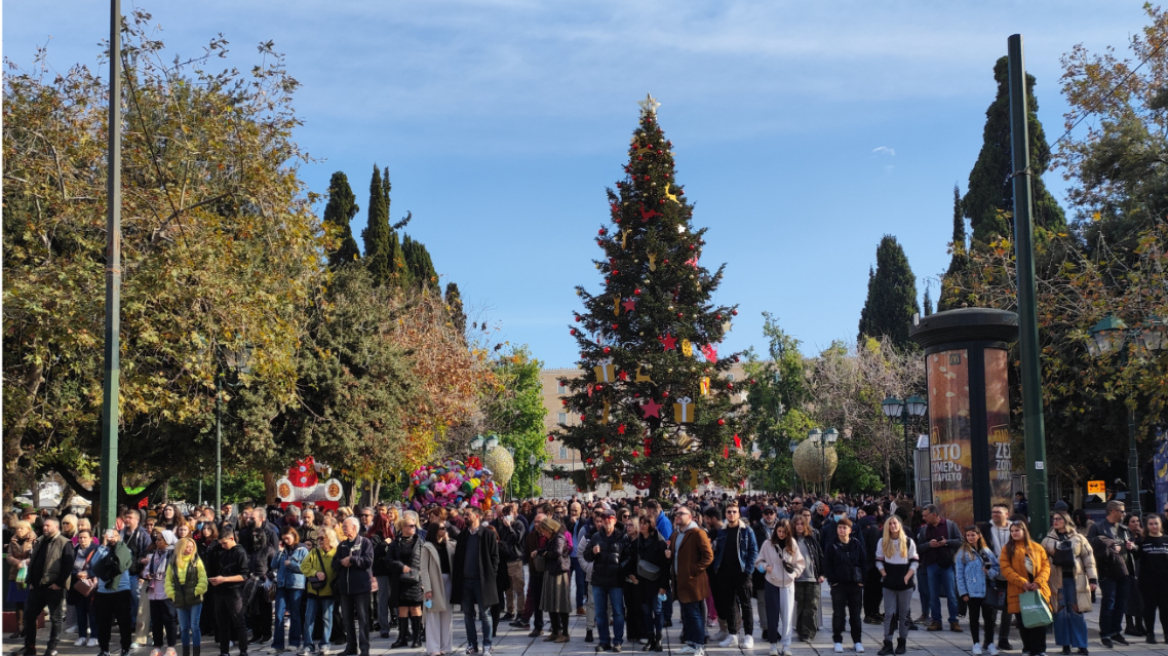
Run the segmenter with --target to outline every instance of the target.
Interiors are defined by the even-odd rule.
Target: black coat
[[[859,541],[852,539],[845,544],[837,540],[828,546],[825,553],[823,574],[831,585],[850,583],[863,583],[863,575],[866,565],[866,551],[864,547]],[[854,573],[858,567],[860,578],[857,582]]]
[[[518,561],[523,558],[524,544],[524,530],[522,522],[514,521],[508,527],[501,518],[492,523],[499,536],[499,550],[501,560],[505,563]]]
[[[606,536],[603,530],[594,532],[583,556],[587,562],[593,562],[592,585],[599,587],[620,587],[624,578],[632,571],[630,565],[633,557],[631,542],[626,532],[614,529],[613,533]],[[593,552],[596,546],[600,547],[599,553]]]
[[[354,539],[342,541],[338,547],[332,563],[333,569],[338,573],[332,588],[337,594],[354,594],[367,593],[372,590],[371,573],[371,568],[373,560],[373,544],[366,538],[359,536]],[[343,566],[342,561],[346,557],[351,558],[349,567]]]
[[[570,558],[570,549],[567,545],[567,537],[562,529],[549,539],[543,548],[536,550],[544,556],[545,568],[545,574],[553,576],[571,571]]]
[[[660,571],[660,576],[655,580],[644,579],[639,573],[634,572],[638,581],[637,585],[639,596],[643,604],[649,601],[662,589],[669,590],[670,586],[670,567],[671,561],[665,558],[664,552],[669,548],[668,542],[662,538],[659,532],[653,530],[648,537],[640,536],[633,542],[634,562],[642,560],[657,566]]]
[[[479,556],[480,582],[484,607],[488,608],[500,602],[497,591],[497,579],[500,561],[497,535],[493,529],[485,524],[481,524],[478,530],[479,540]],[[452,572],[452,592],[449,604],[461,604],[464,581],[464,574],[469,528],[461,533],[456,545],[454,560],[451,564]],[[468,610],[464,607],[464,613]]]
[[[389,545],[386,556],[387,560],[386,567],[397,582],[393,587],[391,606],[418,604],[422,602],[424,593],[420,582],[401,578],[404,568],[408,566],[413,572],[421,573],[421,561],[424,542],[420,535],[415,534],[412,540],[407,540],[400,536]]]

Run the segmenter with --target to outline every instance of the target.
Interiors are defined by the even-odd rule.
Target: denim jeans
[[[699,601],[681,602],[681,639],[691,647],[703,647],[706,642],[706,634],[705,599]]]
[[[476,577],[463,579],[463,588],[462,603],[465,610],[464,616],[467,640],[469,646],[478,646],[478,638],[475,625],[475,615],[477,611],[483,635],[483,646],[488,647],[492,645],[492,628],[491,617],[487,609],[483,604],[483,592],[480,580]]]
[[[304,626],[304,646],[313,648],[312,637],[316,619],[319,612],[321,618],[322,628],[321,646],[327,646],[330,642],[333,619],[334,598],[330,597],[321,597],[309,594],[308,598]]]
[[[179,634],[181,642],[184,648],[193,645],[197,646],[201,644],[201,633],[199,624],[202,612],[203,604],[202,603],[186,608],[181,608],[177,609],[179,628]]]
[[[921,567],[914,579],[919,597],[921,606],[921,617],[929,617],[931,610],[931,600],[929,580],[927,567]]]
[[[654,593],[641,604],[644,620],[644,625],[653,631],[653,635],[657,637],[662,636],[663,629],[662,602],[658,594]]]
[[[958,608],[955,579],[955,572],[953,566],[945,567],[935,564],[927,566],[927,574],[929,578],[931,618],[934,623],[942,622],[941,596],[946,596],[948,609],[948,621],[952,623],[957,622]]]
[[[283,622],[285,610],[289,613],[290,619],[288,641],[289,645],[294,648],[300,647],[302,620],[300,616],[300,602],[305,590],[301,589],[282,587],[277,589],[276,597],[274,605],[274,625],[272,647],[276,649],[283,649],[285,645],[284,626]]]
[[[1061,646],[1065,645],[1075,648],[1087,648],[1088,629],[1084,615],[1071,610],[1071,606],[1077,604],[1077,594],[1075,579],[1064,578],[1059,593],[1060,609],[1053,617],[1055,644]]]
[[[1115,578],[1108,578],[1100,580],[1101,599],[1100,604],[1099,627],[1100,637],[1109,637],[1120,633],[1121,625],[1126,613],[1131,581],[1131,577]]]
[[[574,597],[577,608],[581,608],[586,606],[588,596],[588,584],[586,578],[586,574],[580,566],[578,557],[571,557],[570,561],[571,565],[571,569],[575,583],[575,595]]]
[[[81,598],[81,601],[74,606],[75,610],[79,637],[92,638],[96,639],[97,633],[97,627],[94,602],[94,597]]]
[[[623,645],[624,627],[624,614],[623,591],[621,586],[604,587],[593,585],[592,589],[594,600],[600,641],[600,645]],[[610,604],[612,615],[612,630],[611,641],[608,619]]]

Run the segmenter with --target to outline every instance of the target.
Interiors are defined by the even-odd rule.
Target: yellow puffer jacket
[[[333,569],[332,564],[336,551],[335,547],[330,551],[326,552],[318,547],[311,549],[300,565],[301,572],[306,578],[305,588],[308,595],[320,597],[333,597],[333,587],[336,577],[336,573]],[[317,572],[325,572],[327,584],[319,590],[314,587],[311,582],[317,579]]]

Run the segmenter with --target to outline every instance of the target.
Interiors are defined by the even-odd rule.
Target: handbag
[[[532,560],[531,562],[536,572],[544,573],[546,569],[546,562],[544,554],[537,554]]]
[[[988,581],[987,586],[986,595],[983,604],[987,607],[997,609],[1006,609],[1008,605],[1006,583],[998,581]]]
[[[73,590],[84,597],[90,597],[95,591],[98,585],[97,579],[91,576],[85,579],[79,579],[75,581],[72,587]],[[82,569],[88,567],[90,561],[97,550],[93,549],[85,560]]]
[[[1069,569],[1073,570],[1075,563],[1073,548],[1073,542],[1069,539],[1061,539],[1057,541],[1052,558],[1052,563],[1062,569]]]
[[[328,586],[327,574],[326,572],[326,577],[323,581],[314,576],[309,578],[309,583],[313,590],[319,591]],[[318,561],[323,568],[323,556],[319,549],[314,549],[317,555]]]
[[[636,571],[638,577],[648,581],[657,581],[661,575],[661,571],[660,567],[644,559],[638,559]]]
[[[1019,604],[1023,626],[1027,628],[1039,628],[1051,625],[1053,621],[1051,610],[1046,600],[1039,590],[1025,591],[1019,595]],[[1033,583],[1033,574],[1028,570],[1028,579]],[[1030,563],[1030,555],[1025,557]]]

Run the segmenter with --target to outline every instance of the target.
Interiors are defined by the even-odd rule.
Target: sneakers
[[[162,651],[160,648],[156,647],[151,650],[150,655],[151,656],[162,656]]]
[[[73,625],[65,629],[66,634],[67,633],[77,633],[78,629],[77,625]]]
[[[164,651],[165,656],[177,656],[175,649],[172,647],[168,647],[165,652]]]
[[[719,644],[723,641],[729,636],[728,632],[723,630],[718,632],[718,633],[710,638],[710,640]]]
[[[991,642],[986,649],[986,653],[990,656],[998,656],[999,651],[996,645]]]
[[[974,643],[972,647],[972,653],[974,656],[978,656],[982,654],[982,646],[978,643]]]
[[[1101,644],[1105,647],[1109,648],[1113,648],[1113,644],[1112,640],[1108,637],[1101,637]]]
[[[1119,633],[1115,633],[1111,638],[1113,642],[1122,645],[1126,646],[1129,644],[1125,638]]]
[[[997,644],[997,649],[1001,651],[1011,651],[1013,648],[1011,643],[1007,640],[1000,640]]]
[[[130,649],[130,651],[136,650],[140,648],[140,645],[136,642],[131,642]]]
[[[477,646],[473,645],[468,645],[464,652],[465,656],[473,656],[479,653]]]
[[[491,656],[492,654],[492,649],[491,645],[485,645],[483,648],[482,652],[482,656]]]
[[[754,648],[754,639],[752,635],[745,635],[740,642],[744,650],[750,650]]]
[[[297,652],[297,656],[310,656],[312,650],[306,646],[302,648]]]
[[[83,647],[87,646],[89,640],[83,637],[78,639],[75,643],[76,648],[77,647]]]
[[[862,653],[865,651],[864,647],[862,643],[856,642],[858,643],[854,643],[854,649],[856,653]]]
[[[738,639],[736,635],[728,635],[717,643],[719,646],[725,648],[730,647],[734,647],[738,646]]]
[[[834,653],[843,653],[843,647],[842,643],[836,642],[834,645],[833,649]]]
[[[692,654],[696,653],[697,649],[692,645],[686,644],[677,651],[678,654]]]

